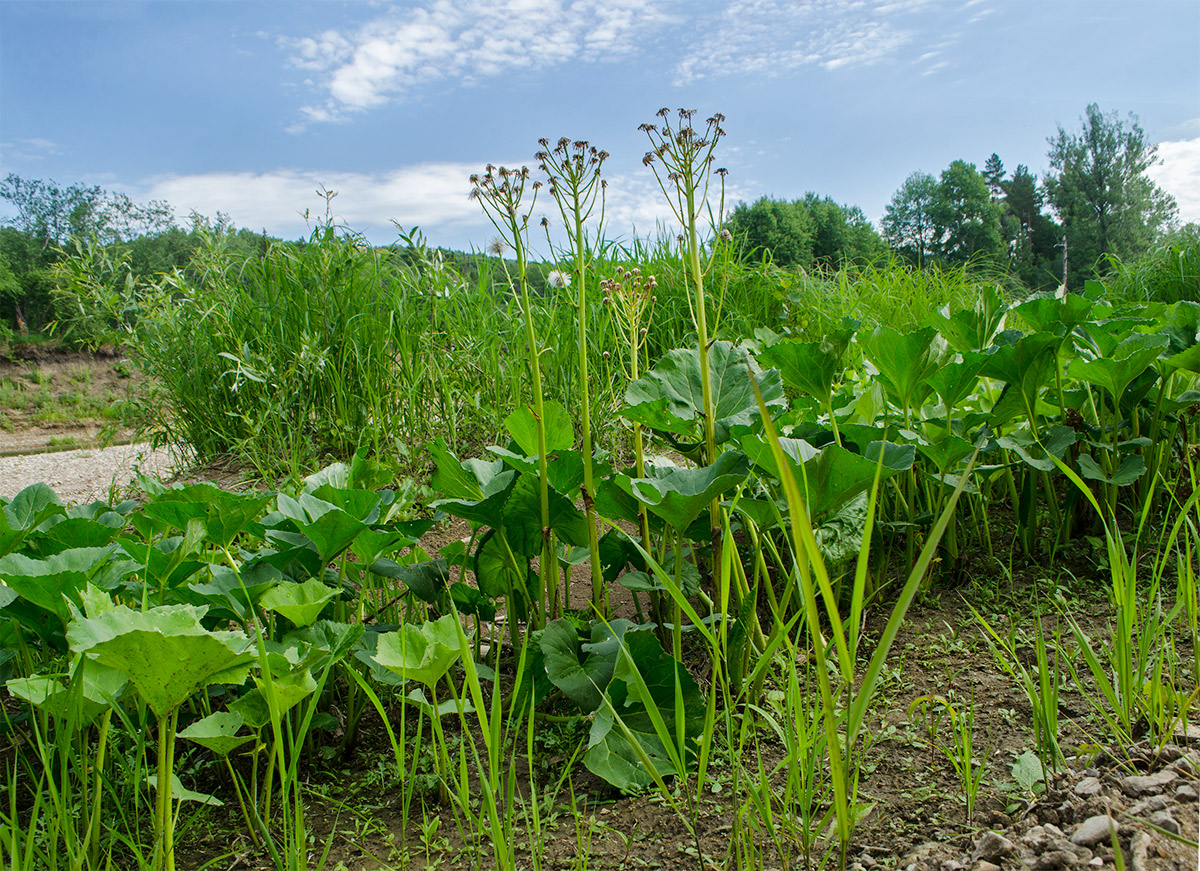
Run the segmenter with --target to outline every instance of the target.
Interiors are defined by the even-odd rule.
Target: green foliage
[[[752,204],[738,203],[728,218],[728,228],[744,246],[748,255],[754,257],[765,255],[773,264],[784,267],[836,269],[847,264],[863,265],[877,261],[886,255],[886,245],[859,208],[840,205],[831,199],[809,192],[804,199],[787,202],[763,197]]]
[[[1069,132],[1061,126],[1049,142],[1050,172],[1046,179],[1047,197],[1061,220],[1070,247],[1071,287],[1076,287],[1096,269],[1107,272],[1105,254],[1128,260],[1148,250],[1160,234],[1174,223],[1177,212],[1176,202],[1145,174],[1157,160],[1157,147],[1146,143],[1144,132],[1133,114],[1123,121],[1115,112],[1105,113],[1095,104],[1088,104],[1079,132]]]
[[[1126,260],[1114,254],[1109,255],[1107,259],[1111,273],[1105,282],[1111,296],[1126,302],[1152,302],[1173,303],[1181,301],[1200,302],[1200,225],[1193,223],[1165,237],[1162,241],[1140,256]]]
[[[914,171],[892,197],[881,223],[884,235],[893,249],[903,255],[919,267],[923,267],[934,253],[940,235],[934,217],[937,199],[937,181],[931,174]]]
[[[955,265],[981,260],[994,262],[1002,258],[1003,242],[1000,232],[1000,211],[991,200],[986,184],[974,165],[957,159],[942,171],[929,214],[935,228],[936,254],[947,263]]]

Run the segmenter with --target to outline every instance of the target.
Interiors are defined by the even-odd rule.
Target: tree
[[[1049,141],[1050,172],[1046,179],[1048,199],[1061,222],[1068,241],[1073,286],[1096,269],[1107,270],[1104,254],[1127,260],[1144,252],[1176,222],[1177,208],[1173,198],[1148,179],[1145,171],[1157,162],[1157,147],[1148,143],[1135,115],[1122,122],[1116,112],[1104,114],[1095,103],[1087,107],[1080,132],[1070,133],[1061,126]]]
[[[173,225],[173,209],[162,200],[139,205],[125,194],[109,192],[99,187],[74,184],[64,188],[52,180],[26,179],[11,173],[0,184],[0,198],[8,201],[17,211],[16,218],[6,222],[38,240],[43,251],[64,244],[73,237],[94,237],[103,244],[118,241],[126,241],[136,236],[162,232]]]
[[[1061,281],[1061,252],[1058,247],[1061,239],[1061,229],[1042,210],[1046,198],[1035,177],[1025,165],[1018,165],[1010,180],[1002,180],[1004,214],[1002,220],[1002,232],[1009,249],[1010,266],[1022,281],[1031,288],[1042,289]]]
[[[960,265],[972,260],[986,259],[995,260],[1003,257],[1004,245],[1000,231],[1000,208],[992,199],[986,183],[974,164],[956,159],[941,175],[935,191],[930,213],[936,232],[935,250],[942,260],[949,264]]]
[[[837,268],[846,263],[868,264],[887,256],[887,246],[859,207],[839,204],[829,197],[821,198],[810,191],[800,205],[808,212],[812,228],[812,255],[814,263],[830,268]]]
[[[870,263],[886,255],[886,245],[860,208],[838,204],[833,199],[808,192],[803,199],[789,202],[762,197],[752,205],[739,204],[730,216],[728,229],[744,241],[748,253],[767,252],[776,265],[809,269],[819,266],[835,269],[846,263]]]
[[[885,238],[894,249],[910,258],[919,266],[923,266],[932,252],[938,236],[931,214],[937,193],[938,182],[932,175],[922,172],[914,172],[908,176],[901,188],[896,191],[886,209],[882,224]]]
[[[813,257],[812,238],[812,222],[807,210],[794,203],[762,197],[752,205],[740,204],[735,208],[729,219],[730,229],[733,234],[744,239],[748,252],[762,251],[768,253],[776,264],[782,266],[809,266]]]
[[[986,161],[982,175],[984,180],[993,199],[1000,199],[1004,194],[1004,180],[1006,173],[1001,159],[997,153],[993,152]]]

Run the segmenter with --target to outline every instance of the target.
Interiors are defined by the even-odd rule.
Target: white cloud
[[[55,141],[37,137],[16,139],[0,142],[0,163],[5,163],[13,161],[38,161],[50,156],[63,154],[61,147]]]
[[[289,62],[294,67],[319,74],[319,87],[325,98],[302,109],[308,123],[342,120],[350,113],[377,107],[422,85],[439,80],[453,80],[466,83],[514,70],[547,68],[570,60],[594,61],[618,58],[635,49],[638,36],[646,29],[669,20],[662,7],[678,0],[442,0],[428,0],[422,5],[383,15],[349,34],[334,31],[283,42],[291,51]]]
[[[858,0],[848,3],[841,0],[811,0],[801,3],[794,0],[730,0],[717,17],[694,42],[695,48],[676,65],[676,84],[685,84],[700,79],[746,73],[769,77],[804,66],[818,65],[830,70],[878,62],[915,40],[915,30],[903,20],[928,5],[928,0]]]
[[[324,214],[324,202],[316,191],[322,188],[338,192],[332,208],[339,220],[355,229],[387,227],[393,219],[403,226],[446,227],[483,220],[478,205],[468,200],[470,173],[479,171],[480,166],[456,163],[429,163],[377,174],[281,169],[263,173],[227,172],[164,176],[142,185],[142,197],[168,200],[182,216],[192,211],[211,217],[219,211],[228,214],[237,227],[266,228],[268,232],[291,237],[304,233],[307,228],[303,213],[307,208],[318,218]]]
[[[1148,170],[1148,175],[1163,189],[1174,196],[1179,206],[1179,217],[1183,223],[1200,222],[1200,137],[1188,140],[1166,141],[1158,144],[1158,151],[1161,162]]]
[[[445,162],[410,166],[376,174],[282,169],[262,173],[228,172],[162,176],[133,187],[130,192],[136,200],[162,199],[170,202],[179,217],[194,212],[211,218],[221,211],[236,225],[291,239],[308,233],[310,225],[302,213],[309,209],[313,223],[324,216],[325,203],[318,192],[321,188],[337,192],[331,208],[338,223],[365,234],[375,244],[387,244],[395,239],[393,220],[406,229],[418,225],[434,245],[483,248],[495,234],[478,204],[469,198],[469,175],[480,171],[483,165]],[[679,227],[657,183],[647,174],[607,176],[605,238],[621,241],[655,236],[661,231],[673,237]],[[531,218],[531,241],[535,256],[545,256],[545,236],[538,224],[543,216],[550,218],[552,238],[559,242],[560,215],[543,187]],[[728,207],[747,196],[743,190],[728,188],[725,196]],[[720,190],[715,184],[710,196],[715,211]]]

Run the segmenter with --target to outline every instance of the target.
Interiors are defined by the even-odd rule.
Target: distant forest
[[[895,192],[877,229],[860,209],[813,193],[792,201],[767,197],[734,206],[723,226],[738,240],[743,259],[809,272],[899,259],[917,268],[967,266],[1006,275],[1010,282],[1034,291],[1062,286],[1078,290],[1087,278],[1104,275],[1120,263],[1133,261],[1178,230],[1177,204],[1145,174],[1157,159],[1134,115],[1124,119],[1090,104],[1077,131],[1060,128],[1048,141],[1048,172],[1040,178],[1022,164],[1010,172],[996,152],[978,164],[957,159],[937,175],[914,171]],[[0,194],[14,214],[0,225],[0,331],[43,332],[56,320],[56,287],[70,276],[72,259],[104,257],[121,264],[130,280],[141,282],[188,267],[201,250],[217,247],[232,258],[260,256],[274,244],[304,245],[232,225],[228,217],[191,216],[188,228],[179,227],[171,205],[158,200],[143,204],[96,186],[68,185],[11,174],[0,183]],[[442,250],[439,256],[471,283],[483,274],[504,275],[495,254]],[[533,287],[540,288],[553,264],[532,270]],[[395,256],[404,257],[406,238],[402,236]]]

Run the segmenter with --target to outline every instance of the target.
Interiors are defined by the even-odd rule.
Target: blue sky
[[[894,190],[916,169],[936,174],[957,158],[981,165],[994,150],[1010,171],[1023,162],[1040,175],[1047,167],[1046,140],[1060,125],[1073,130],[1089,101],[1122,114],[1133,111],[1164,160],[1154,177],[1178,199],[1184,219],[1200,221],[1200,7],[1198,0],[478,0],[414,0],[400,3],[178,0],[142,2],[4,0],[0,5],[0,173],[101,185],[141,199],[166,198],[183,222],[190,210],[228,213],[236,224],[292,238],[305,233],[304,209],[322,210],[317,187],[337,190],[336,215],[380,245],[396,240],[391,221],[420,226],[434,245],[483,248],[493,234],[468,194],[467,176],[487,163],[533,166],[538,137],[586,139],[609,151],[609,238],[649,233],[670,215],[641,159],[647,142],[636,127],[665,105],[727,116],[717,161],[729,169],[730,198],[800,197],[810,190],[860,207],[877,222]]]

